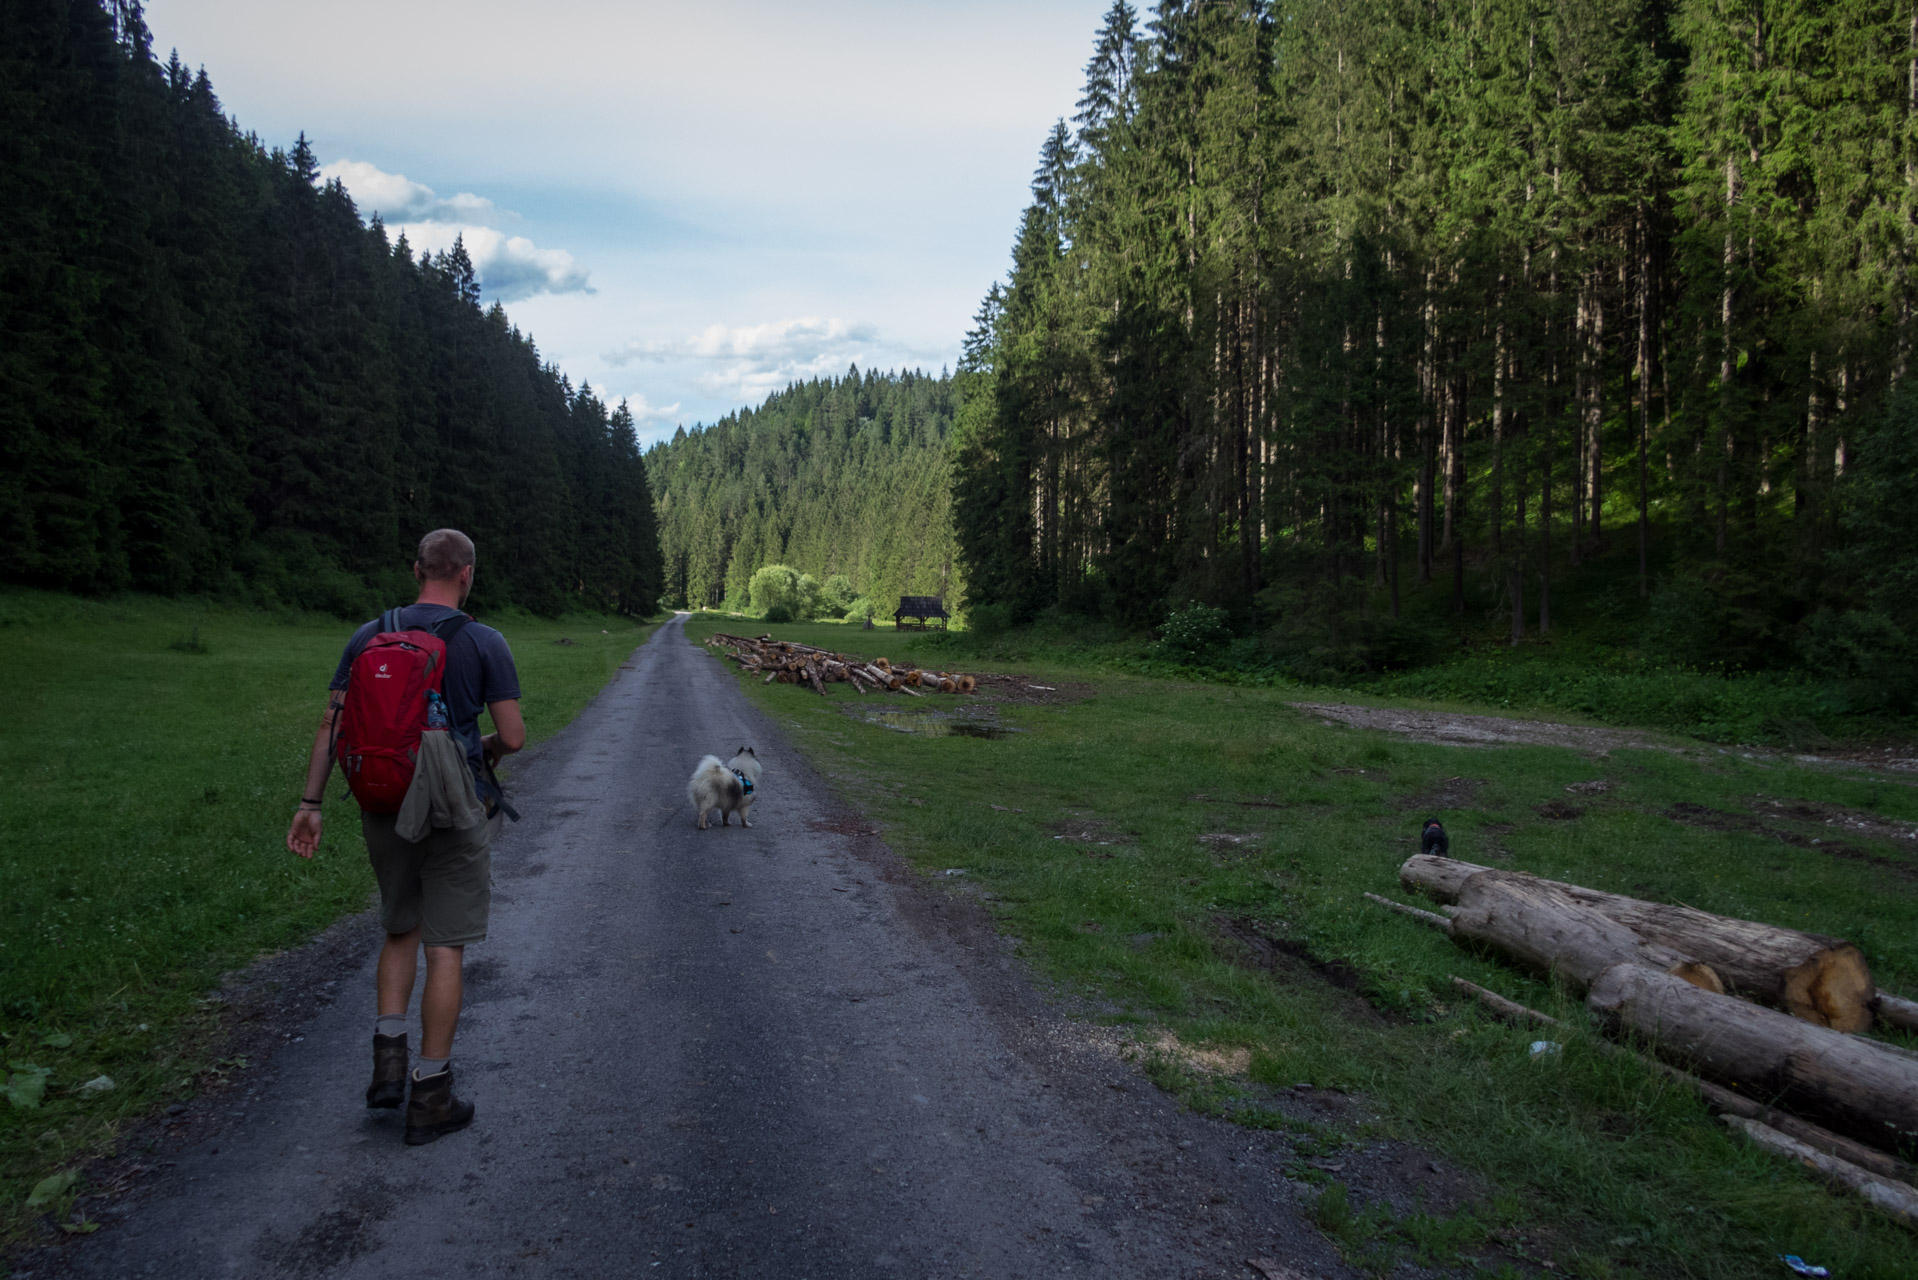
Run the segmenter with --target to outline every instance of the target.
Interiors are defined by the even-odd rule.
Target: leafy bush
[[[851,601],[844,610],[843,617],[848,622],[863,623],[873,616],[875,605],[869,597],[861,596]]]
[[[809,574],[801,574],[799,578],[799,588],[800,598],[795,618],[802,621],[810,620],[824,615],[827,607],[824,600],[822,584]]]
[[[809,610],[813,602],[809,599],[805,582],[809,581],[787,565],[768,565],[759,569],[752,575],[749,585],[749,609],[768,622],[780,623],[804,620],[810,616]]]
[[[833,574],[826,578],[820,589],[821,609],[818,616],[833,617],[843,617],[847,615],[855,601],[856,593],[849,577],[843,574]]]
[[[1194,658],[1205,654],[1230,638],[1229,614],[1225,609],[1194,602],[1170,612],[1160,629],[1159,650],[1167,656]]]

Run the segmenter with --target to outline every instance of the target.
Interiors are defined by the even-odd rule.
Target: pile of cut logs
[[[928,691],[973,694],[978,682],[974,676],[893,666],[885,657],[865,660],[764,635],[752,638],[717,633],[707,639],[706,645],[728,651],[747,671],[764,675],[764,683],[808,684],[824,697],[826,683],[847,682],[862,694],[871,690],[897,692],[917,697]]]
[[[1436,913],[1368,894],[1375,901],[1440,928],[1455,940],[1487,948],[1536,971],[1557,974],[1582,995],[1601,1028],[1705,1079],[1694,1083],[1727,1122],[1764,1147],[1790,1156],[1911,1227],[1918,1228],[1918,1196],[1911,1168],[1895,1155],[1918,1148],[1918,1054],[1856,1034],[1878,1024],[1918,1032],[1918,1004],[1877,990],[1860,949],[1840,939],[1661,904],[1434,856],[1418,855],[1401,866],[1401,884],[1443,904]],[[1456,978],[1455,984],[1505,1016],[1546,1023],[1554,1020]]]

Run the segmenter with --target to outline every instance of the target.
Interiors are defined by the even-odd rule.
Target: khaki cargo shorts
[[[490,903],[490,842],[501,819],[499,815],[468,829],[435,828],[416,844],[396,835],[397,815],[362,812],[362,825],[372,869],[380,890],[382,926],[388,934],[403,934],[422,927],[422,942],[428,946],[460,946],[485,941]]]

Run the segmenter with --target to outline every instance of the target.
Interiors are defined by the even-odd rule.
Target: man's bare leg
[[[408,1008],[416,978],[422,929],[418,927],[405,934],[388,934],[379,958],[376,977],[377,1013],[381,1017],[404,1016]]]
[[[430,1061],[443,1061],[450,1058],[463,996],[463,946],[427,946],[425,950],[427,974],[421,1002],[422,1041],[421,1058]]]
[[[404,934],[389,934],[379,956],[376,980],[377,1015],[373,1043],[374,1064],[373,1078],[366,1095],[368,1107],[393,1108],[403,1104],[410,1056],[405,1027],[405,1018],[417,972],[420,928]]]
[[[476,1109],[473,1104],[454,1095],[450,1057],[461,1004],[463,946],[427,946],[425,950],[427,975],[421,1003],[422,1053],[413,1075],[406,1120],[406,1141],[409,1146],[426,1143],[470,1125]]]
[[[449,1058],[463,998],[463,946],[427,946],[425,950],[427,975],[421,1003],[421,1057],[432,1062]],[[406,934],[389,934],[379,957],[377,973],[377,1004],[379,1016],[405,1015],[417,977],[421,930],[417,928]]]

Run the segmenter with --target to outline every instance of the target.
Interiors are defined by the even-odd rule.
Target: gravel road
[[[476,1125],[424,1148],[403,1147],[400,1113],[365,1111],[376,924],[362,915],[280,965],[274,1051],[231,1086],[139,1136],[127,1191],[93,1203],[102,1231],[19,1259],[15,1275],[214,1277],[717,1276],[1255,1277],[1247,1258],[1273,1259],[1303,1278],[1349,1275],[1299,1213],[1281,1139],[1185,1113],[1035,987],[974,901],[912,874],[847,810],[677,620],[663,627],[572,726],[521,761],[513,787],[524,818],[497,842],[491,938],[469,950],[467,1004],[454,1060],[463,1092],[478,1104]],[[702,753],[727,754],[753,744],[765,768],[754,827],[695,831],[683,781]],[[322,856],[358,856],[338,832]]]

